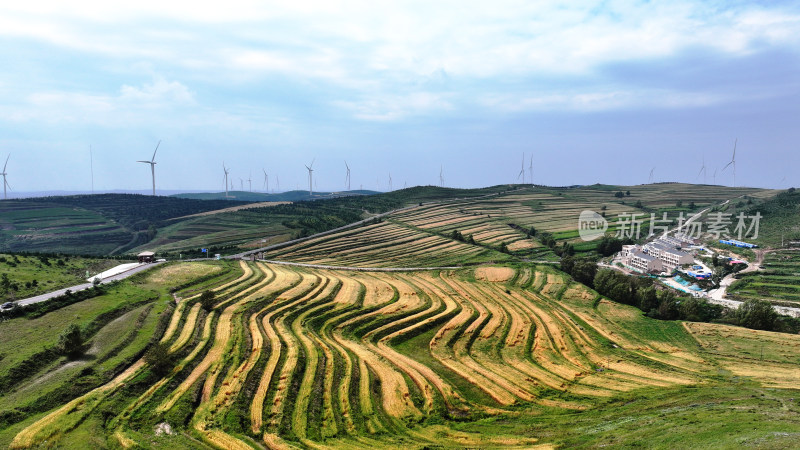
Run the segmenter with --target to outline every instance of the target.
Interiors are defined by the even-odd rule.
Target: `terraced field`
[[[97,243],[97,254],[107,254],[131,240],[130,232],[119,224],[94,211],[76,207],[58,206],[31,202],[15,201],[13,202],[3,202],[0,209],[0,245],[5,251],[50,252],[57,252],[65,246],[78,245],[82,242],[92,241]]]
[[[716,334],[730,328],[711,325],[697,327],[646,319],[636,309],[611,303],[552,269],[538,266],[504,267],[401,273],[318,270],[261,263],[242,263],[239,278],[216,284],[216,304],[208,313],[197,304],[199,295],[181,298],[161,339],[176,363],[165,375],[156,374],[143,359],[135,362],[110,382],[20,427],[10,446],[18,449],[42,444],[68,446],[88,436],[106,436],[105,445],[126,447],[197,447],[201,442],[218,448],[364,447],[418,447],[436,445],[467,447],[528,447],[562,442],[540,427],[513,430],[502,423],[526,423],[540,417],[561,423],[572,414],[589,414],[599,404],[658,388],[673,392],[719,382],[722,368],[741,358],[734,352],[719,349]],[[775,357],[770,373],[741,373],[780,387],[796,382],[798,362]],[[771,348],[785,343],[777,339],[764,341],[769,354],[784,355],[786,350]],[[393,224],[375,224],[375,229],[401,228]]]
[[[379,267],[402,265],[416,267],[449,266],[483,262],[499,262],[514,259],[499,252],[503,243],[511,255],[534,260],[556,260],[552,249],[541,245],[537,235],[530,235],[532,227],[537,233],[548,232],[560,243],[569,242],[578,250],[592,250],[597,242],[584,242],[578,237],[578,219],[582,211],[591,210],[604,214],[609,222],[609,233],[618,232],[619,215],[639,214],[641,237],[650,232],[650,213],[668,213],[667,219],[676,221],[680,212],[688,213],[690,204],[694,203],[695,209],[744,195],[767,196],[775,192],[749,188],[726,188],[715,186],[676,184],[660,184],[628,187],[590,186],[572,189],[535,188],[524,187],[470,199],[456,199],[418,205],[389,215],[383,223],[354,229],[268,252],[267,259],[342,266]],[[622,198],[615,197],[614,192],[631,192]],[[463,239],[453,238],[456,231]],[[685,206],[675,207],[679,200]]]
[[[738,300],[757,299],[765,299],[777,304],[784,304],[788,306],[800,306],[800,250],[782,250],[766,253],[763,264],[765,270],[742,274],[740,279],[734,282],[728,290],[728,295]]]
[[[355,267],[431,267],[452,265],[455,261],[460,264],[490,261],[507,261],[509,256],[492,249],[468,244],[392,221],[385,221],[309,240],[295,245],[267,253],[266,258],[327,265],[345,265]]]

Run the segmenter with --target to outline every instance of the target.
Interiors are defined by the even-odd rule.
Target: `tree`
[[[778,317],[777,313],[768,301],[755,299],[750,299],[742,303],[736,312],[737,319],[740,325],[751,329],[772,330]]]
[[[627,190],[626,192],[626,196],[630,196],[631,195],[630,190]]]
[[[571,275],[573,271],[575,260],[572,256],[567,255],[567,256],[562,257],[560,264],[561,268],[562,271]]]
[[[60,354],[73,358],[80,356],[84,350],[84,339],[80,327],[76,324],[71,324],[59,337],[57,349]]]
[[[641,200],[636,200],[638,201],[634,204],[634,208],[635,207],[640,209],[643,208],[643,205]]]
[[[618,191],[613,195],[617,198],[622,198],[626,195],[621,191]]]
[[[213,309],[215,302],[215,295],[214,291],[206,290],[201,295],[199,300],[202,308],[207,311],[211,311]]]
[[[651,286],[637,290],[636,295],[636,299],[638,303],[639,308],[646,313],[648,313],[652,310],[657,309],[658,305],[658,298],[656,289],[652,286]]]
[[[159,342],[152,345],[145,354],[144,357],[145,361],[150,365],[153,372],[159,375],[164,375],[172,369],[173,363],[173,357],[170,355],[167,344]]]
[[[537,232],[538,231],[534,228],[536,227],[531,226],[527,234],[529,235],[527,236],[535,236]]]
[[[689,209],[692,210],[696,208],[695,202],[691,201],[689,205]]]
[[[575,261],[572,274],[573,278],[577,281],[591,287],[597,271],[597,266],[595,262],[587,259],[580,259]]]
[[[683,202],[680,200],[678,200],[676,203],[676,207],[680,208],[681,206],[682,208]]]
[[[509,251],[506,243],[502,241],[499,247],[499,251],[505,253],[509,253]]]
[[[470,244],[476,244],[476,243],[472,234],[470,234],[469,236],[468,234],[467,240],[466,242]]]

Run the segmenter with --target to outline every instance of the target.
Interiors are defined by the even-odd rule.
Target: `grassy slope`
[[[219,209],[243,202],[207,201],[125,194],[99,194],[10,200],[0,203],[0,250],[103,255],[118,252],[149,239],[147,232],[150,226],[158,227],[166,225],[166,219]]]
[[[129,261],[98,259],[65,256],[56,258],[50,257],[18,256],[0,253],[0,257],[5,258],[6,262],[0,262],[0,276],[5,273],[10,280],[18,285],[19,289],[13,292],[15,298],[20,299],[29,297],[71,286],[85,282],[87,270],[91,276],[115,266]],[[26,283],[31,282],[37,280],[37,286],[26,287]],[[6,293],[6,298],[10,298],[10,293]],[[1,290],[0,295],[4,295]]]
[[[179,265],[168,265],[140,274],[109,288],[106,294],[64,307],[36,319],[18,318],[0,323],[0,356],[0,376],[5,375],[9,369],[27,357],[55,344],[60,333],[71,323],[76,323],[83,327],[96,320],[101,314],[118,311],[113,320],[107,321],[89,338],[87,355],[75,361],[59,358],[6,393],[0,394],[0,411],[10,411],[15,408],[39,408],[59,399],[69,399],[105,382],[142,352],[154,337],[164,311],[173,303],[168,291],[172,288],[204,276],[215,274],[224,275],[227,264],[186,263]],[[0,447],[6,447],[18,430],[18,424],[0,430]],[[135,302],[138,306],[129,308]]]

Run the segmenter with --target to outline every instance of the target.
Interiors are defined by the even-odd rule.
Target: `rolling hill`
[[[428,447],[637,446],[652,442],[683,447],[734,446],[749,442],[771,447],[789,446],[800,429],[800,411],[795,404],[798,337],[718,325],[659,321],[645,317],[636,309],[611,302],[555,270],[541,266],[485,266],[476,269],[394,273],[321,270],[240,261],[237,278],[219,277],[204,285],[217,293],[208,312],[200,305],[196,286],[180,294],[178,304],[170,307],[155,338],[171,356],[168,368],[159,370],[146,358],[132,359],[104,383],[43,413],[26,416],[23,412],[0,432],[0,443],[17,449],[43,445],[160,448],[208,446],[220,448],[277,448]],[[175,273],[205,274],[212,265],[185,263],[167,266],[147,278],[147,289],[157,289],[156,280],[171,280]],[[23,406],[25,396],[10,397]]]

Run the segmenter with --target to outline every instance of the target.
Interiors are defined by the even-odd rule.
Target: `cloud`
[[[151,120],[153,114],[145,111],[156,109],[164,112],[195,105],[195,95],[186,86],[176,81],[169,81],[157,75],[152,82],[139,86],[123,85],[117,94],[112,95],[97,93],[59,91],[37,92],[30,94],[18,103],[0,109],[0,118],[16,122],[42,121],[52,123],[66,122],[88,124],[100,124],[112,126],[119,126]]]
[[[168,81],[161,77],[157,77],[152,83],[147,83],[140,87],[125,85],[121,86],[119,99],[126,102],[137,103],[153,106],[176,105],[191,105],[195,103],[194,94],[185,86],[179,82],[175,81]]]

